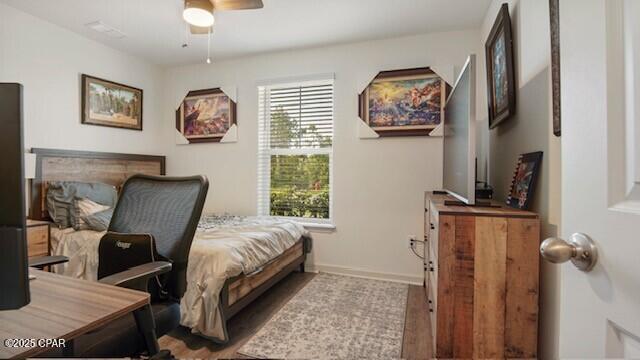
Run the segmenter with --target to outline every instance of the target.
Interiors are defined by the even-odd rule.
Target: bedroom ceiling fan
[[[262,0],[184,0],[183,19],[189,24],[191,34],[208,34],[212,31],[212,27],[214,23],[214,11],[240,10],[255,9],[263,8]]]

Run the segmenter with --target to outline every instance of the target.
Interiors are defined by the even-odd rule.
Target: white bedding
[[[226,279],[243,273],[248,274],[257,270],[292,246],[302,237],[309,237],[309,233],[299,224],[292,221],[275,219],[266,217],[227,217],[205,216],[201,220],[190,251],[187,273],[187,290],[181,302],[181,324],[190,328],[194,332],[219,341],[226,341],[221,314],[218,309],[219,294]],[[98,262],[98,243],[104,232],[83,230],[81,231],[52,229],[51,234],[53,253],[70,257],[69,263],[55,266],[54,271],[65,275],[96,281]]]
[[[61,255],[69,257],[69,262],[53,266],[53,271],[60,274],[93,281],[97,281],[98,255],[98,247],[100,239],[105,232],[100,232],[89,230],[84,230],[76,231],[72,228],[60,229],[51,226],[51,241],[52,255]]]

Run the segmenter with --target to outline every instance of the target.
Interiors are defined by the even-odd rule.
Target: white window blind
[[[309,222],[328,223],[331,218],[332,201],[333,79],[263,86],[259,86],[259,158],[258,181],[258,212],[262,215],[302,218]]]

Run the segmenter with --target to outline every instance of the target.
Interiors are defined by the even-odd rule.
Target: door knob
[[[579,270],[587,272],[591,270],[595,265],[597,261],[597,249],[592,239],[586,235],[581,233],[575,233],[570,236],[568,241],[555,237],[549,238],[543,241],[540,247],[540,252],[543,258],[548,261],[554,263],[563,263],[570,260]]]

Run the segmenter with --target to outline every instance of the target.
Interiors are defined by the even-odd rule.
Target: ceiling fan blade
[[[192,25],[189,25],[191,34],[197,35],[204,34],[208,34],[210,29],[209,27],[200,27]]]
[[[263,8],[263,4],[262,0],[209,0],[212,2],[215,11],[234,10],[257,9]]]

